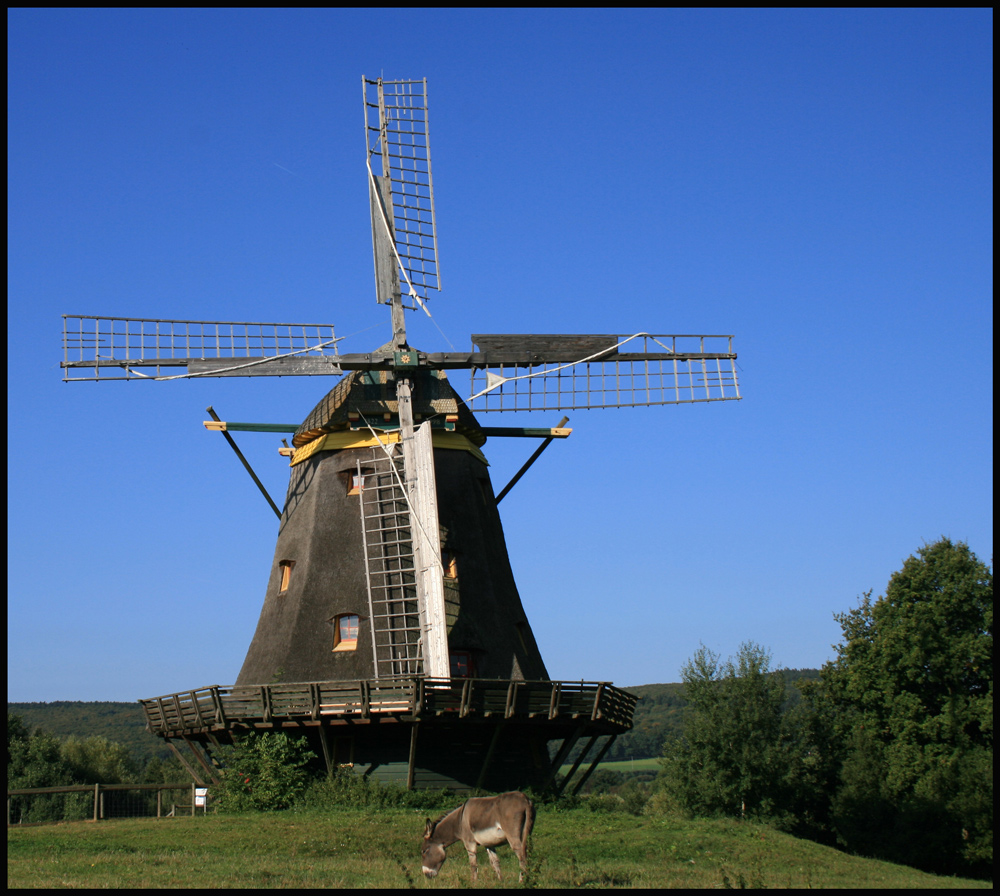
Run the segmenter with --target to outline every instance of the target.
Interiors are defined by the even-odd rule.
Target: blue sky
[[[552,677],[634,684],[673,680],[700,643],[728,656],[746,639],[768,646],[777,666],[814,668],[830,658],[841,631],[832,617],[876,591],[919,545],[947,534],[992,563],[992,13],[988,11],[220,11],[16,10],[8,12],[8,699],[130,700],[235,680],[257,621],[275,545],[276,520],[220,436],[202,428],[209,403],[227,420],[298,423],[332,383],[314,377],[88,384],[60,382],[60,314],[334,323],[344,351],[368,351],[389,339],[388,312],[374,303],[360,76],[427,77],[443,293],[431,305],[436,320],[410,317],[410,343],[430,351],[465,347],[472,332],[735,333],[743,401],[570,413],[571,439],[553,445],[501,505],[513,572]],[[276,436],[243,434],[237,440],[276,499],[284,497],[288,472]],[[497,490],[535,446],[493,439],[486,446]],[[541,419],[488,417],[489,425],[556,424],[558,412]]]

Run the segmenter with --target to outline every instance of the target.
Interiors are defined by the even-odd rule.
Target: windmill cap
[[[398,408],[395,384],[391,372],[383,370],[364,370],[350,373],[325,395],[305,419],[293,436],[292,443],[298,449],[323,434],[346,428],[358,419],[357,415],[376,429],[384,422],[387,414],[397,426]],[[475,446],[483,446],[486,437],[472,412],[450,384],[444,371],[421,369],[409,374],[413,382],[413,412],[415,420],[444,419],[448,416],[457,417],[455,429],[466,436]]]

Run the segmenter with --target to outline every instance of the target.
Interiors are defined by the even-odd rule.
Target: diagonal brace
[[[495,500],[498,505],[503,498],[513,487],[547,447],[552,442],[554,437],[546,438],[514,476],[502,490]],[[564,416],[556,428],[563,428],[568,421],[568,417]]]
[[[281,512],[276,505],[255,473],[247,460],[236,444],[234,440],[226,430],[220,430],[255,483],[262,494],[265,498],[277,517],[281,519]],[[221,422],[213,407],[209,406],[206,410],[215,422]]]

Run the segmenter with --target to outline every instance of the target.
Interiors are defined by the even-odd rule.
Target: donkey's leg
[[[473,843],[471,849],[467,844],[466,847],[470,864],[472,881],[476,882],[478,878],[477,851],[477,844]]]
[[[517,856],[520,868],[519,875],[519,882],[523,882],[524,877],[527,872],[527,845],[526,841],[515,842],[514,840],[509,840],[512,850]]]
[[[487,847],[490,862],[499,880],[502,878],[499,859],[495,848]]]
[[[530,830],[531,825],[525,820],[519,827],[519,833],[507,834],[507,839],[512,850],[517,856],[520,868],[519,878],[519,882],[523,882],[524,877],[527,872],[527,834]]]

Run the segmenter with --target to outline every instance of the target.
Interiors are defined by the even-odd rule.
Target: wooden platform
[[[630,729],[636,698],[606,682],[528,681],[484,679],[437,679],[410,677],[394,679],[288,683],[257,686],[212,686],[141,701],[150,732],[163,737],[200,787],[219,782],[218,749],[251,731],[282,731],[304,738],[330,774],[345,766],[360,774],[413,789],[444,787],[458,793],[483,790],[566,788],[579,770],[574,792],[578,790],[619,735]],[[583,746],[571,774],[559,778],[560,769],[579,742]]]
[[[609,735],[629,731],[636,698],[606,682],[404,678],[350,682],[312,682],[249,686],[214,686],[141,700],[149,731],[167,738],[244,729],[267,729],[316,725],[356,724],[371,720],[412,722],[444,717],[448,719],[533,721],[559,728],[576,721],[591,722],[587,727]]]

